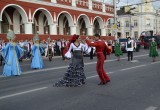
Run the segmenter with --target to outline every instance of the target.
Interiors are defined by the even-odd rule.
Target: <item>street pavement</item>
[[[53,87],[53,84],[62,79],[63,75],[66,71],[70,61],[65,62],[61,60],[61,57],[55,57],[52,62],[49,62],[48,59],[44,59],[45,68],[38,70],[30,70],[30,61],[25,61],[21,62],[21,65],[23,73],[21,76],[16,76],[6,77],[0,76],[0,110],[160,110],[160,71],[159,73],[160,65],[160,58],[158,57],[156,62],[152,62],[152,59],[148,55],[148,50],[141,49],[140,52],[134,52],[134,61],[127,61],[127,55],[125,52],[121,58],[121,61],[116,61],[116,58],[113,54],[109,56],[105,62],[105,69],[110,77],[112,81],[106,85],[97,85],[100,81],[97,75],[96,68],[96,57],[92,60],[89,59],[89,57],[84,57],[85,67],[86,80],[86,84],[80,87]],[[3,70],[3,67],[0,67],[0,74]]]

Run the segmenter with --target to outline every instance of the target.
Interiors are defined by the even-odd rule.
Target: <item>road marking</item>
[[[47,87],[42,87],[40,88],[34,89],[26,91],[13,94],[9,95],[3,96],[0,97],[0,100],[7,98],[16,96],[25,94],[37,91],[43,90],[49,88]]]
[[[115,72],[113,72],[108,72],[108,74],[111,74]]]
[[[143,67],[147,65],[141,65],[137,66],[128,68],[122,69],[119,71],[124,71],[136,68]]]
[[[145,109],[146,110],[156,110],[157,108],[158,107],[151,106]]]
[[[60,67],[48,68],[45,69],[35,70],[24,72],[23,71],[24,74],[31,73],[41,72],[46,71],[54,70],[66,68],[69,66],[62,66]]]
[[[89,79],[99,76],[97,75],[92,75],[94,76],[90,76],[85,79]],[[108,74],[111,74],[115,72],[113,72],[108,72]],[[94,72],[96,72],[95,70]],[[87,71],[87,73],[88,73],[88,72]]]
[[[69,66],[61,66],[61,67],[47,68],[48,69],[35,70],[24,72],[22,73],[26,74],[31,73],[35,73],[40,72],[53,70],[66,68]],[[86,63],[83,65],[89,65],[96,64],[98,62],[96,61],[97,62],[92,62]],[[116,61],[118,59],[115,59],[111,60],[107,60],[104,62],[109,62]],[[143,55],[133,56],[136,57],[140,57],[148,55],[149,54],[145,54]],[[127,59],[127,57],[123,58],[120,59]]]
[[[134,60],[132,61],[129,62],[135,63],[140,61],[137,60]]]
[[[150,64],[155,64],[160,62],[160,61],[155,61],[157,62],[153,62]]]
[[[85,79],[89,79],[99,76],[97,75],[92,75],[94,76],[90,76]]]

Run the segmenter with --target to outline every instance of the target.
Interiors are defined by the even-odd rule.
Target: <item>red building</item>
[[[83,36],[92,36],[96,33],[98,33],[106,39],[111,39],[114,37],[110,36],[109,38],[107,31],[109,23],[109,19],[113,18],[114,14],[114,10],[112,5],[106,4],[100,2],[96,2],[91,0],[0,0],[0,37],[5,38],[5,36],[9,29],[13,30],[17,35],[17,39],[22,39],[31,38],[33,37],[35,33],[39,33],[41,39],[46,39],[49,35],[52,39],[63,38],[61,37],[67,38],[74,34],[77,34]]]

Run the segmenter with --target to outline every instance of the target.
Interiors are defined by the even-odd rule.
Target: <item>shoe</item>
[[[101,82],[97,85],[105,85],[107,83],[103,82]]]
[[[82,84],[85,84],[84,80],[83,82],[82,80]]]
[[[106,84],[110,82],[112,81],[109,80],[104,83]]]

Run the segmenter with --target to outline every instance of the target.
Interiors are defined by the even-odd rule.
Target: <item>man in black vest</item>
[[[132,38],[130,37],[126,38],[129,40],[126,42],[126,48],[128,59],[128,61],[133,60],[133,55],[134,45],[134,41],[130,39]]]

